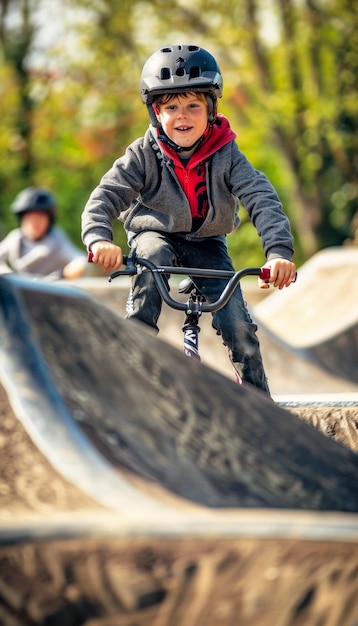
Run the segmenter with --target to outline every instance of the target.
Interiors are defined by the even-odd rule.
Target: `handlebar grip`
[[[259,278],[267,283],[269,282],[270,276],[270,268],[266,267],[262,267],[261,270],[259,277]]]

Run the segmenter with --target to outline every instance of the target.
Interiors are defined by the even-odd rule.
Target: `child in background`
[[[19,227],[11,231],[0,243],[0,263],[6,264],[2,271],[12,271],[53,278],[61,278],[74,279],[82,277],[86,271],[86,257],[68,238],[63,231],[55,226],[57,207],[54,195],[46,189],[33,187],[29,187],[19,193],[10,207],[19,219]]]

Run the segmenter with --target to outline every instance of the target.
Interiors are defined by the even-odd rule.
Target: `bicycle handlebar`
[[[232,271],[209,269],[204,269],[185,267],[161,266],[157,266],[150,261],[143,258],[123,255],[123,264],[128,268],[124,270],[118,270],[111,274],[109,278],[109,282],[119,276],[132,276],[141,273],[143,266],[147,270],[151,272],[161,297],[171,308],[182,311],[187,311],[187,304],[175,300],[170,296],[166,283],[164,279],[164,275],[181,275],[193,277],[222,278],[229,280],[220,296],[215,302],[209,303],[201,303],[200,308],[201,312],[212,312],[223,308],[229,300],[241,279],[247,276],[257,276],[268,283],[270,276],[270,268],[253,267],[245,268],[238,271]],[[87,261],[91,262],[93,257],[90,251]]]

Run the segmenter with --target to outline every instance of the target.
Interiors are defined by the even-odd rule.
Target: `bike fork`
[[[199,336],[200,328],[196,316],[192,316],[188,315],[186,319],[185,323],[183,327],[184,337],[184,351],[185,355],[194,358],[199,361],[201,360],[199,353]]]
[[[184,335],[184,354],[189,357],[196,359],[197,361],[201,361],[199,350],[199,333],[200,331],[199,320],[201,313],[199,303],[203,300],[194,299],[191,297],[188,303],[188,308],[186,314],[185,322],[182,328]],[[236,383],[243,386],[243,380],[240,374],[233,364],[234,375],[235,374]],[[201,294],[199,298],[202,298]]]

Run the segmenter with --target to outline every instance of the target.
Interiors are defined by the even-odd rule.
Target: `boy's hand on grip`
[[[110,242],[106,241],[96,241],[91,247],[89,254],[89,260],[92,262],[102,266],[105,271],[111,271],[118,270],[121,266],[123,262],[123,258],[122,249],[118,246]]]
[[[297,276],[296,267],[294,263],[286,259],[281,258],[277,258],[271,260],[264,265],[263,268],[269,268],[270,272],[270,277],[268,283],[260,278],[259,279],[259,288],[265,289],[269,288],[271,284],[279,289],[290,286],[292,282],[295,282]]]

